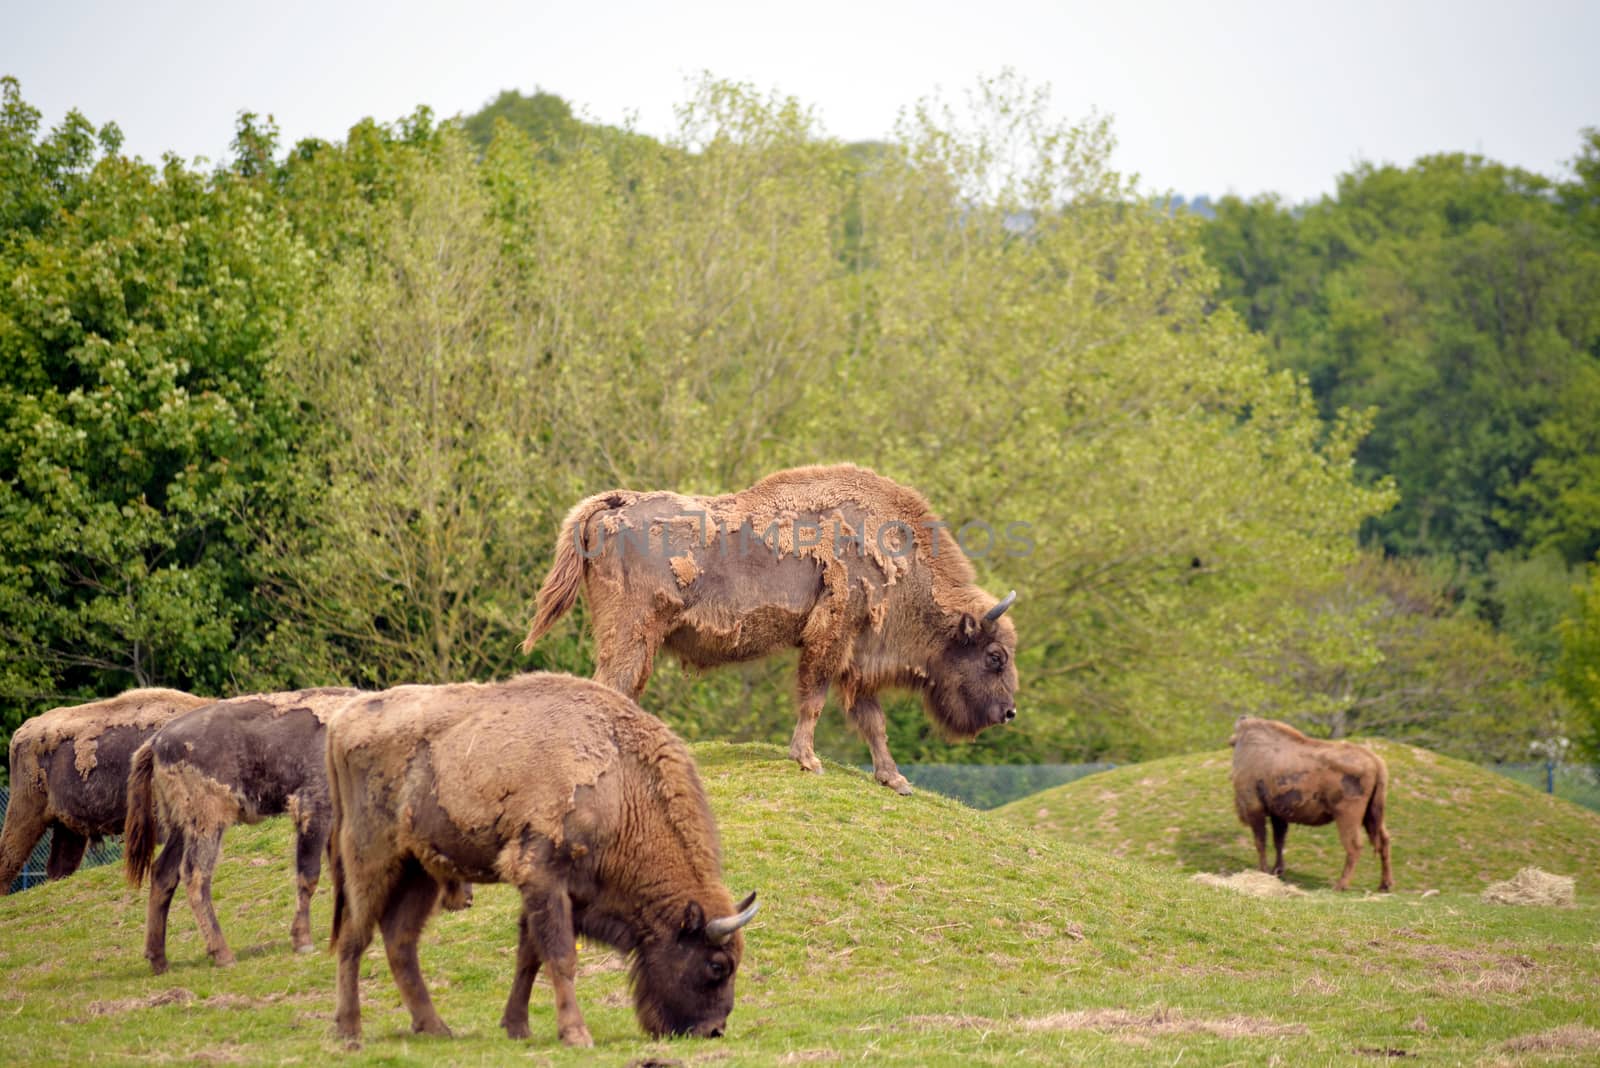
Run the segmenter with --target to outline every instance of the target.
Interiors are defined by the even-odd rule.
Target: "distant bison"
[[[174,689],[134,689],[114,698],[52,709],[24,722],[12,736],[10,748],[10,797],[0,838],[0,894],[5,894],[46,829],[53,832],[46,874],[49,879],[61,879],[76,870],[91,839],[122,833],[125,817],[125,792],[132,754],[157,729],[178,714],[211,702],[213,698],[197,697]]]
[[[157,975],[168,969],[165,949],[168,914],[175,889],[181,880],[212,961],[221,967],[236,961],[224,938],[212,903],[211,886],[224,832],[231,825],[288,813],[294,822],[297,907],[291,927],[291,943],[298,952],[314,949],[308,917],[331,822],[326,776],[325,721],[333,711],[362,693],[353,689],[327,688],[245,696],[212,704],[178,716],[156,731],[135,755],[127,787],[125,866],[129,881],[136,886],[150,873],[145,955]],[[156,841],[167,842],[151,867]]]
[[[417,942],[445,887],[466,882],[509,882],[523,897],[515,976],[501,1023],[510,1038],[529,1037],[528,1002],[536,972],[545,965],[554,989],[559,1036],[569,1045],[593,1044],[574,995],[577,934],[632,953],[631,985],[637,1019],[649,1034],[721,1035],[732,1007],[744,925],[756,914],[753,894],[737,907],[722,883],[717,831],[701,784],[686,748],[664,725],[612,688],[564,675],[532,674],[491,685],[404,686],[354,701],[329,726],[327,756],[335,822],[330,851],[335,887],[333,946],[337,955],[337,1033],[350,1041],[360,1038],[359,969],[375,925],[381,926],[389,965],[416,1032],[449,1034],[432,1003],[418,963]]]
[[[968,738],[1016,716],[1016,630],[1004,615],[1016,593],[999,601],[976,586],[973,568],[952,533],[918,493],[863,468],[842,465],[782,470],[737,493],[708,497],[615,489],[586,499],[569,511],[523,647],[525,652],[572,607],[582,586],[596,640],[596,678],[637,699],[643,690],[661,648],[700,670],[798,648],[798,717],[789,753],[806,770],[821,772],[813,733],[830,685],[836,685],[849,717],[870,746],[877,781],[904,794],[912,791],[889,752],[879,691],[898,687],[920,692],[930,718],[947,737]]]
[[[1346,890],[1360,852],[1360,832],[1363,825],[1382,862],[1380,891],[1391,891],[1390,837],[1384,825],[1388,770],[1383,760],[1368,748],[1349,742],[1316,740],[1281,722],[1245,716],[1238,719],[1229,743],[1233,747],[1232,774],[1237,814],[1254,835],[1260,870],[1281,876],[1284,870],[1284,846],[1289,822],[1315,826],[1335,822],[1346,856],[1344,869],[1333,889]],[[1276,864],[1269,870],[1266,860],[1266,823],[1270,818],[1276,849]]]

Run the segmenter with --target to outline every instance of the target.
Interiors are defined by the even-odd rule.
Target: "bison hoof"
[[[823,767],[820,761],[812,751],[803,753],[791,751],[791,756],[804,770],[817,774],[823,774]]]
[[[560,1035],[561,1041],[567,1045],[577,1047],[592,1047],[594,1042],[587,1027],[581,1025],[574,1028],[561,1030]]]
[[[912,787],[904,776],[897,773],[891,776],[878,778],[879,782],[902,796],[909,796],[914,792]]]
[[[235,966],[237,962],[233,952],[224,950],[212,956],[215,966],[222,968],[231,968]]]
[[[509,1039],[517,1040],[531,1039],[531,1030],[527,1021],[512,1022],[502,1019],[502,1025]]]
[[[436,1017],[432,1019],[415,1021],[412,1029],[414,1033],[434,1035],[444,1037],[452,1037],[452,1032],[441,1020]]]
[[[294,951],[298,954],[304,954],[316,952],[316,947],[312,942],[298,943],[294,947]]]
[[[169,966],[168,961],[164,957],[149,960],[153,975],[161,975],[167,973]]]

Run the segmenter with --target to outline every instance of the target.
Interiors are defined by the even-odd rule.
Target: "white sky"
[[[394,121],[424,102],[444,116],[475,111],[504,88],[555,91],[593,120],[618,124],[631,112],[645,133],[668,134],[688,80],[701,70],[792,95],[814,108],[826,132],[852,141],[887,136],[899,109],[940,87],[953,97],[1004,66],[1052,89],[1056,111],[1077,119],[1095,108],[1115,119],[1118,169],[1139,174],[1145,188],[1189,195],[1276,192],[1298,202],[1333,190],[1335,176],[1360,160],[1408,164],[1419,155],[1459,149],[1555,176],[1578,151],[1580,127],[1600,125],[1600,2],[1593,0],[1257,3],[1224,0],[1135,4],[1009,0],[763,3],[757,0],[503,2],[463,0],[451,4],[204,0],[0,0],[0,72],[21,79],[23,96],[53,125],[73,106],[97,124],[114,119],[126,134],[125,151],[155,161],[165,150],[216,160],[225,157],[239,110],[275,115],[286,145],[306,135],[338,140],[362,116]]]

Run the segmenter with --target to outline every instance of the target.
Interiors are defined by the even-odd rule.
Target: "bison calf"
[[[211,959],[221,967],[236,961],[222,934],[210,893],[225,830],[236,822],[252,823],[287,812],[294,819],[297,904],[290,939],[297,952],[314,949],[308,915],[330,826],[325,754],[326,716],[362,692],[354,689],[325,688],[242,697],[211,704],[169,721],[137,752],[127,787],[125,864],[129,881],[136,886],[150,873],[145,955],[157,975],[165,972],[167,919],[175,889],[181,880]],[[166,844],[152,866],[156,841],[163,836]]]
[[[170,689],[134,689],[114,698],[47,711],[24,722],[13,735],[10,747],[11,793],[0,838],[0,894],[5,894],[45,830],[54,831],[46,873],[48,879],[60,879],[76,871],[90,839],[122,833],[125,817],[125,794],[131,759],[136,749],[171,718],[213,700]]]
[[[1237,814],[1254,835],[1260,869],[1281,877],[1284,870],[1284,847],[1289,822],[1315,826],[1335,822],[1347,858],[1334,890],[1346,890],[1360,852],[1360,832],[1363,827],[1380,856],[1382,869],[1379,891],[1392,890],[1389,835],[1384,825],[1388,770],[1383,760],[1368,748],[1349,742],[1314,740],[1282,722],[1241,716],[1228,743],[1233,747],[1232,776]],[[1276,864],[1269,870],[1266,859],[1266,823],[1271,820],[1276,852]]]
[[[447,1034],[420,973],[417,942],[444,889],[463,882],[511,883],[523,897],[515,975],[501,1023],[512,1038],[529,1037],[528,1002],[536,972],[547,966],[554,991],[559,1036],[569,1045],[593,1044],[575,998],[576,934],[632,954],[631,982],[637,1019],[647,1033],[719,1036],[734,1001],[734,975],[742,955],[742,927],[756,913],[753,894],[736,908],[721,880],[718,835],[699,779],[685,746],[660,722],[608,686],[563,675],[532,674],[490,685],[403,686],[350,703],[329,726],[327,757],[335,824],[330,850],[335,886],[333,947],[337,955],[337,1034],[352,1041],[360,1038],[359,967],[375,926],[381,928],[389,966],[418,1033]]]

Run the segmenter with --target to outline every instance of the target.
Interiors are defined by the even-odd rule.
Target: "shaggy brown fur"
[[[568,514],[523,647],[526,652],[575,602],[582,587],[596,638],[596,678],[637,699],[662,648],[699,670],[798,648],[798,717],[789,752],[803,768],[820,773],[813,732],[830,686],[836,686],[851,721],[871,747],[877,781],[904,794],[911,791],[889,752],[878,692],[894,686],[920,692],[931,720],[949,737],[968,738],[1015,715],[1017,633],[1008,617],[988,618],[998,601],[976,586],[971,563],[920,494],[863,468],[845,465],[783,470],[738,493],[713,497],[615,490],[584,499]]]
[[[360,1037],[359,966],[375,926],[381,926],[390,967],[417,1032],[446,1034],[420,973],[416,944],[445,887],[466,882],[504,882],[518,887],[523,899],[516,972],[501,1024],[512,1038],[528,1038],[528,999],[540,965],[550,969],[561,1040],[581,1046],[592,1042],[575,998],[576,934],[631,952],[635,1015],[649,1034],[720,1035],[733,1002],[733,976],[743,951],[739,926],[755,912],[749,899],[737,910],[722,883],[717,832],[700,782],[686,748],[665,726],[608,686],[564,675],[530,674],[495,685],[403,686],[351,703],[330,726],[326,758],[335,817],[330,850],[335,888],[333,944],[338,960],[336,1031],[351,1041]]]
[[[157,975],[168,970],[165,950],[168,915],[176,888],[181,880],[211,958],[219,966],[231,966],[236,960],[224,939],[211,898],[212,879],[225,829],[237,822],[255,823],[267,817],[288,813],[294,819],[297,905],[291,928],[291,943],[300,953],[312,951],[309,912],[331,823],[326,774],[326,717],[362,692],[354,689],[327,688],[247,696],[208,705],[168,722],[136,753],[127,791],[125,867],[129,881],[137,887],[148,872],[151,877],[145,955]],[[166,845],[152,867],[156,841],[164,837]]]
[[[1391,891],[1390,837],[1384,825],[1388,770],[1382,759],[1367,748],[1350,742],[1314,740],[1282,722],[1241,716],[1228,743],[1233,747],[1232,776],[1237,814],[1254,835],[1260,869],[1281,877],[1284,870],[1284,846],[1289,822],[1315,826],[1335,822],[1347,859],[1334,889],[1346,890],[1360,852],[1360,833],[1363,827],[1379,854],[1382,867],[1379,891]],[[1266,823],[1271,820],[1276,852],[1276,864],[1269,870],[1266,859]]]
[[[25,721],[12,736],[10,748],[10,797],[0,838],[0,894],[5,894],[45,830],[54,831],[46,876],[57,880],[75,871],[90,840],[121,833],[125,818],[125,791],[132,754],[159,727],[174,716],[212,701],[176,690],[147,688],[129,691],[117,697],[80,705],[55,708]]]

